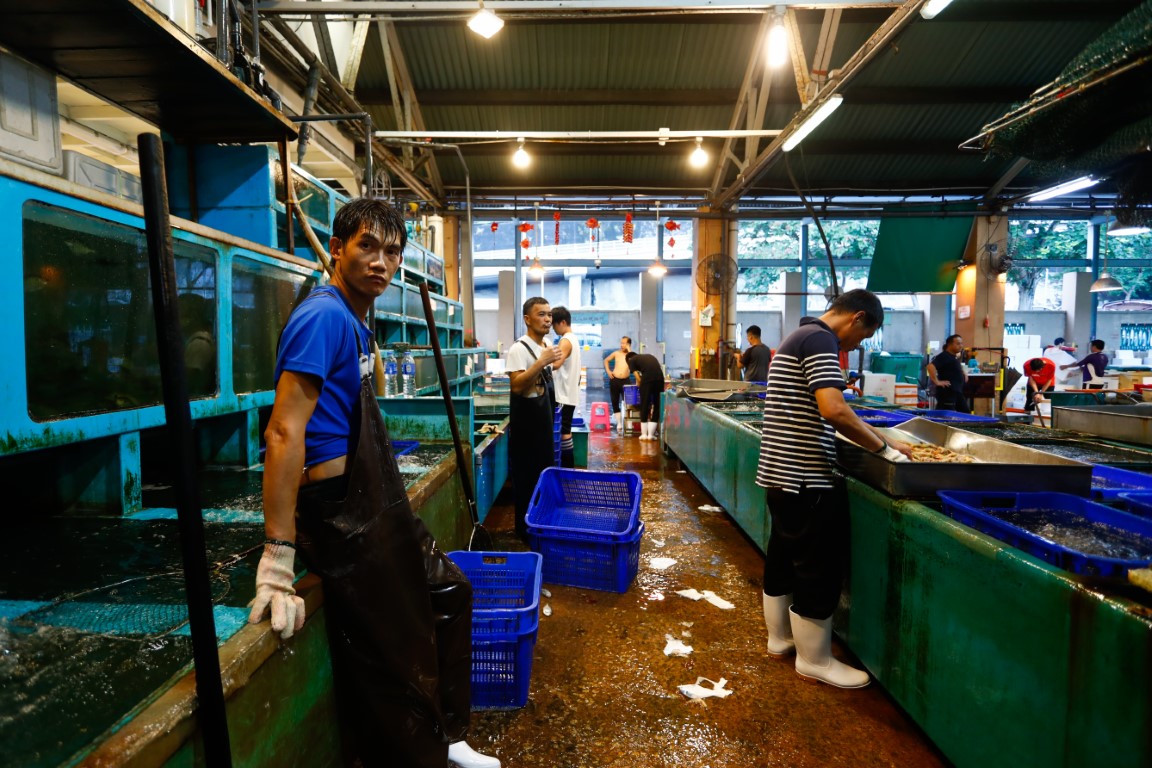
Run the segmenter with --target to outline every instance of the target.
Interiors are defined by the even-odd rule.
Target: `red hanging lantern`
[[[555,222],[554,239],[554,245],[558,246],[560,242],[560,228],[561,214],[558,210],[553,213],[553,218]]]
[[[520,242],[522,249],[528,250],[531,246],[531,242],[527,237]]]
[[[674,247],[676,242],[674,238],[669,238],[668,243],[669,247]]]
[[[590,230],[591,236],[591,240],[594,241],[596,240],[596,236],[595,231],[600,227],[598,220],[595,218],[589,218],[586,222],[586,227]]]
[[[629,244],[633,242],[634,227],[631,213],[626,213],[623,228],[623,234],[622,238],[624,243]]]
[[[680,229],[680,225],[676,222],[672,220],[668,220],[664,225],[665,229],[671,232]]]
[[[496,233],[498,229],[499,225],[497,222],[493,221],[490,226],[491,232]]]
[[[521,233],[526,233],[531,231],[535,228],[532,223],[525,222],[525,223],[520,224],[518,228]]]

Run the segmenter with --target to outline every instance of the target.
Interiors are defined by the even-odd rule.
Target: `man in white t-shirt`
[[[505,367],[510,379],[509,468],[514,488],[516,533],[523,540],[527,539],[526,515],[533,492],[543,470],[554,465],[555,443],[553,420],[555,410],[552,373],[554,364],[560,359],[558,348],[548,345],[545,337],[552,327],[552,310],[546,299],[532,296],[523,305],[523,315],[527,332],[508,349]]]
[[[578,339],[572,330],[571,313],[565,307],[559,306],[552,309],[553,330],[557,333],[558,338],[556,346],[559,351],[559,359],[553,363],[555,370],[556,401],[561,410],[561,467],[574,468],[574,448],[572,434],[572,421],[574,412],[579,400],[579,388],[581,353]]]

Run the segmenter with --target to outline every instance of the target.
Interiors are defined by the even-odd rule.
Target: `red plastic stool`
[[[590,414],[589,425],[592,432],[601,429],[607,431],[611,431],[612,427],[612,420],[610,407],[608,403],[604,402],[595,402],[590,405]]]

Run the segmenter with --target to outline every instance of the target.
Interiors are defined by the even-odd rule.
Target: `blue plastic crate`
[[[864,408],[856,410],[857,416],[868,425],[875,427],[886,428],[896,426],[915,417],[915,414],[907,413],[902,413],[877,409],[869,409]]]
[[[393,440],[391,443],[395,457],[398,457],[411,452],[416,449],[420,445],[419,441],[407,440]]]
[[[473,587],[471,701],[473,709],[513,709],[523,707],[527,703],[535,643],[537,638],[539,597],[542,578],[542,557],[536,553],[480,552],[455,551],[447,554],[467,575]]]
[[[539,478],[526,514],[527,525],[545,531],[580,535],[609,540],[626,538],[634,532],[638,523],[642,484],[639,474],[635,472],[579,470],[553,467],[545,469]]]
[[[1115,467],[1094,464],[1092,474],[1091,496],[1094,500],[1103,501],[1111,501],[1126,493],[1152,491],[1152,475],[1142,473]]]
[[[640,403],[639,385],[625,385],[623,388],[623,400],[626,405],[639,405]]]
[[[522,708],[527,704],[534,650],[537,634],[533,632],[501,639],[478,640],[473,636],[472,647],[471,700],[472,710],[498,710]]]
[[[622,593],[627,591],[638,571],[640,544],[645,528],[641,521],[637,528],[621,541],[592,540],[576,534],[528,528],[529,545],[532,550],[540,553],[543,558],[543,581],[547,583]]]
[[[535,632],[538,626],[539,597],[542,575],[542,557],[536,552],[485,552],[453,551],[447,555],[467,576],[473,588],[473,612],[472,631],[473,639],[485,635],[508,635]]]
[[[1152,561],[1152,521],[1071,494],[1042,492],[1028,493],[966,491],[939,491],[946,513],[958,521],[1059,567],[1076,573],[1109,576],[1122,576],[1131,568],[1147,567]],[[1085,552],[1057,542],[1058,532],[1048,527],[1053,525],[1063,530],[1076,530],[1088,532],[1099,541],[1105,539],[1119,556],[1095,552]]]

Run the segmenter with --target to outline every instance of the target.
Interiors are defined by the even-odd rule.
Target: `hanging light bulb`
[[[667,268],[658,257],[648,268],[648,274],[656,278],[660,278],[666,275],[668,271]]]
[[[504,21],[498,17],[495,13],[484,8],[483,0],[479,0],[479,11],[471,17],[466,25],[474,32],[489,40],[504,27]]]
[[[542,279],[544,275],[545,271],[538,257],[535,257],[532,264],[529,268],[528,273],[533,279]]]
[[[518,148],[512,158],[513,165],[518,168],[524,169],[531,165],[532,158],[524,148],[525,138],[518,138]]]
[[[709,155],[702,147],[702,141],[703,137],[696,137],[696,146],[690,156],[689,160],[691,167],[701,168],[708,164],[709,159]]]
[[[778,68],[787,63],[789,56],[787,33],[784,22],[784,6],[778,6],[775,17],[768,33],[767,46],[767,64],[773,68]]]

